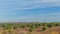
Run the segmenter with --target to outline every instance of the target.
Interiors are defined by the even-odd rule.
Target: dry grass
[[[58,32],[54,31],[52,31],[51,34],[60,34]]]
[[[27,31],[30,29],[28,28],[23,28],[22,30],[22,28],[14,30],[12,30],[12,34],[60,34],[60,26],[56,26],[58,27],[53,27],[48,29],[48,30],[40,32],[41,31],[37,31],[41,28],[36,28],[35,31],[31,32]],[[0,30],[0,34],[8,34],[8,30]]]

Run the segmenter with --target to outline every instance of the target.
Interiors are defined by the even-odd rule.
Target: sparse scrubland
[[[60,22],[48,22],[50,23],[46,22],[42,23],[38,22],[33,22],[31,23],[0,23],[0,34],[54,34],[52,33],[56,34],[60,34],[59,31],[60,33]]]

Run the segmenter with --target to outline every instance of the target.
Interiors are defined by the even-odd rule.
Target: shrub
[[[27,26],[24,24],[22,24],[22,28],[25,28]]]
[[[43,26],[47,26],[49,24],[47,23],[43,23]]]
[[[36,23],[35,26],[36,27],[40,26],[40,23]]]
[[[12,28],[11,30],[10,28],[8,31],[9,34],[12,34],[13,32]]]
[[[57,25],[56,23],[51,23],[47,25],[49,26],[48,27],[58,26]]]
[[[30,30],[30,32],[34,31],[35,27],[34,25],[31,25]]]
[[[14,25],[13,29],[17,29],[16,25],[15,27]]]
[[[45,27],[42,28],[43,31],[48,29],[49,28],[45,26]]]
[[[34,28],[30,28],[29,32],[30,30],[30,32],[34,31]]]

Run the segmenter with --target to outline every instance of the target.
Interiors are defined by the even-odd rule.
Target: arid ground
[[[49,27],[50,25],[48,24],[46,25],[46,23],[44,23],[45,25],[43,26],[40,25],[40,23],[38,24],[38,26],[37,26],[37,23],[36,26],[35,25],[32,25],[32,26],[29,25],[29,26],[25,26],[25,25],[28,25],[26,24],[24,25],[24,26],[22,25],[22,28],[20,23],[18,28],[18,24],[14,24],[14,25],[13,24],[9,24],[7,25],[5,24],[5,25],[3,24],[2,25],[0,24],[0,34],[60,34],[60,26],[56,24],[54,26]],[[47,29],[43,27],[48,27]],[[35,27],[32,27],[32,26],[35,26]],[[49,25],[49,26],[47,26],[47,25]],[[53,23],[52,23],[53,24]],[[3,26],[4,25],[4,26]],[[17,26],[16,25],[17,25]],[[14,26],[14,27],[13,26]],[[37,26],[37,27],[36,26]]]

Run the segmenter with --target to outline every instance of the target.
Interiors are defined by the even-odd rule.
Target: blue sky
[[[0,0],[0,22],[60,22],[60,0]]]

